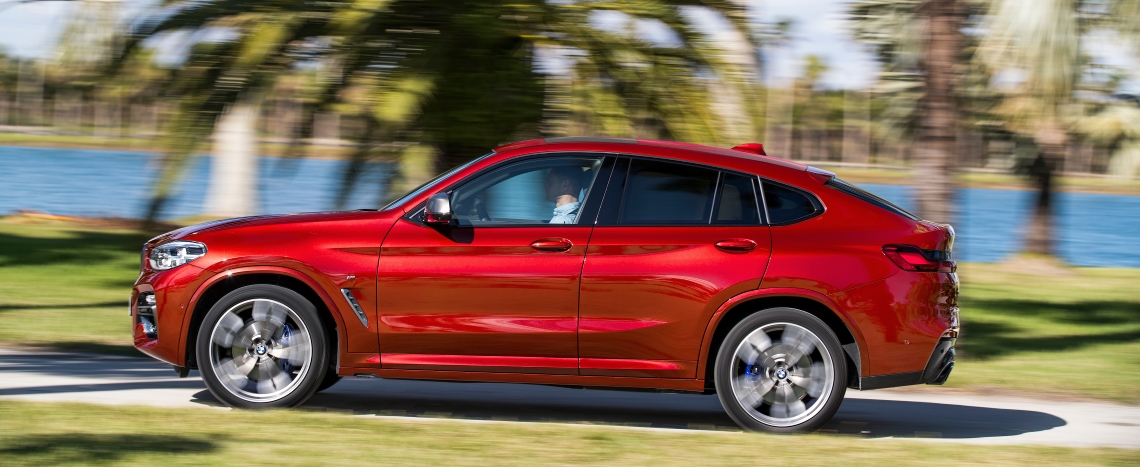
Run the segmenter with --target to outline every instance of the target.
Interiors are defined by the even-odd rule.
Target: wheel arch
[[[199,329],[204,318],[214,304],[227,294],[244,286],[260,284],[274,285],[291,290],[301,295],[314,305],[327,331],[327,337],[332,340],[335,351],[331,352],[334,364],[338,363],[347,337],[340,334],[346,330],[339,316],[335,313],[331,300],[312,279],[295,270],[280,267],[260,268],[253,267],[229,270],[218,273],[196,291],[188,306],[191,312],[186,315],[184,325],[183,341],[179,347],[184,353],[180,359],[188,368],[197,368],[195,349]]]
[[[714,315],[707,328],[702,346],[702,357],[698,363],[698,375],[704,378],[706,392],[715,392],[713,371],[719,348],[732,328],[747,317],[761,310],[778,307],[785,307],[803,310],[822,320],[836,335],[842,345],[848,369],[848,387],[858,388],[860,378],[867,363],[866,346],[862,337],[851,323],[825,296],[798,289],[759,289],[736,296],[721,306]]]

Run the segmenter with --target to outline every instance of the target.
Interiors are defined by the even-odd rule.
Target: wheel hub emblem
[[[788,374],[786,370],[786,369],[781,368],[776,370],[776,376],[780,379],[784,379],[786,378]]]
[[[267,350],[264,344],[256,344],[255,348],[255,352],[259,355],[265,355],[267,351]]]

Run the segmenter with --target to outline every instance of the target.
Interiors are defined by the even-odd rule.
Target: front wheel
[[[267,408],[296,406],[308,399],[326,379],[328,356],[324,328],[313,304],[292,290],[270,285],[252,285],[240,288],[226,295],[213,306],[204,319],[197,339],[196,354],[203,380],[214,397],[228,406],[242,408]]]
[[[827,325],[816,317],[804,311],[791,308],[773,308],[760,311],[744,319],[730,331],[719,350],[714,370],[718,396],[728,415],[746,430],[782,433],[808,432],[818,429],[832,417],[842,402],[845,393],[846,367],[839,341]]]

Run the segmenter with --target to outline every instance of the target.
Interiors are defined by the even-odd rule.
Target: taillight
[[[882,252],[904,271],[952,273],[956,271],[956,262],[950,259],[950,252],[938,250],[924,250],[912,245],[885,245]]]

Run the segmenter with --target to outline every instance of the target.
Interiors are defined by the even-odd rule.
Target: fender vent
[[[353,311],[363,325],[367,328],[368,326],[368,320],[366,315],[357,301],[349,289],[341,289],[342,294],[345,298]]]

